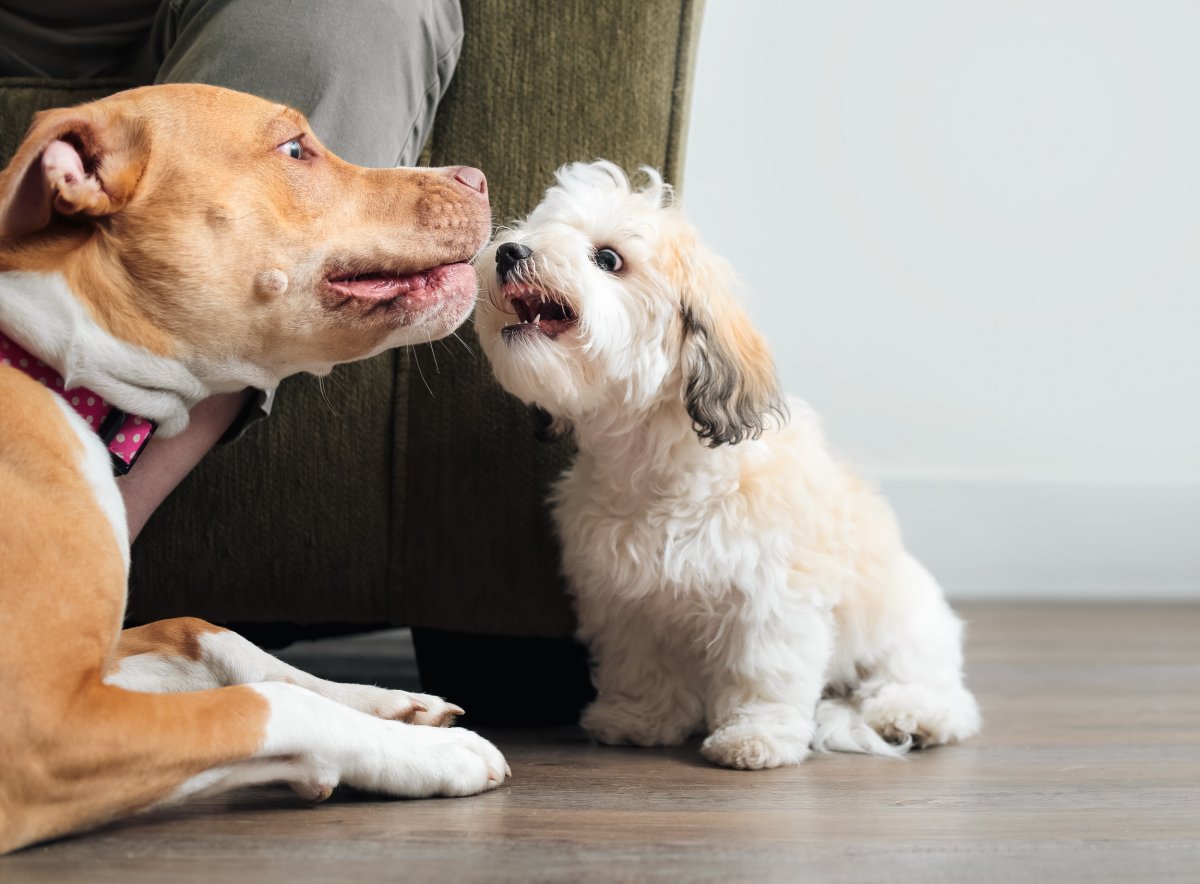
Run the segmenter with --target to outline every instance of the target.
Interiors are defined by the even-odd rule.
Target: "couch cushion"
[[[692,67],[701,3],[684,0],[543,0],[515,5],[505,0],[463,0],[466,38],[460,66],[434,124],[432,164],[464,163],[481,167],[489,177],[495,223],[502,224],[533,209],[552,180],[553,170],[566,162],[604,157],[630,169],[645,163],[662,169],[669,180],[679,182]],[[425,376],[408,375],[406,423],[397,422],[407,463],[398,463],[396,499],[405,501],[404,516],[393,523],[393,592],[398,622],[475,632],[554,636],[572,632],[573,616],[559,576],[558,554],[544,500],[548,487],[570,460],[570,445],[536,443],[528,410],[494,384],[470,325],[460,334],[476,355],[472,358],[457,342],[436,346],[437,368],[428,347],[405,355],[420,360]]]
[[[124,80],[91,80],[81,81],[47,80],[28,78],[0,78],[0,168],[6,165],[20,143],[35,113],[45,109],[74,105],[94,100],[133,85]]]

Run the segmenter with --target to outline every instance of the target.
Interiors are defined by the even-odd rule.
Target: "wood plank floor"
[[[515,776],[503,789],[477,798],[404,802],[341,794],[318,808],[300,807],[285,789],[259,789],[151,815],[0,860],[1,882],[144,882],[509,881],[1095,881],[1200,880],[1200,606],[962,605],[971,625],[968,646],[970,680],[986,712],[985,734],[964,745],[919,753],[902,762],[853,756],[821,756],[798,768],[750,773],[717,769],[702,763],[693,746],[674,750],[593,748],[575,731],[488,733],[508,754]],[[537,702],[515,687],[514,701]]]

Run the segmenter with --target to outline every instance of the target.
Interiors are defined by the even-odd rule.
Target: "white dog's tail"
[[[822,699],[816,707],[814,735],[811,748],[820,752],[846,752],[900,757],[907,753],[912,743],[898,745],[887,742],[864,721],[859,711],[853,704],[842,698]]]

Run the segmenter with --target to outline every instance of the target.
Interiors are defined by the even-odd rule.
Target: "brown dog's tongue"
[[[407,274],[369,273],[333,278],[329,280],[330,287],[342,296],[369,301],[385,301],[404,296],[410,296],[415,299],[435,300],[455,291],[473,289],[476,284],[475,272],[469,263],[460,262],[437,266],[427,270]]]
[[[366,300],[386,300],[424,289],[429,285],[429,278],[434,271],[422,271],[417,273],[398,275],[374,274],[329,281],[334,289],[346,295]]]

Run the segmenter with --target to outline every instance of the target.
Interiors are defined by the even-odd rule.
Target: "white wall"
[[[685,207],[708,241],[737,265],[751,293],[751,312],[772,342],[786,387],[821,410],[835,444],[882,484],[900,512],[911,545],[959,596],[1200,597],[1200,2],[1052,0],[875,0],[871,2],[708,0],[699,56],[685,180]]]

